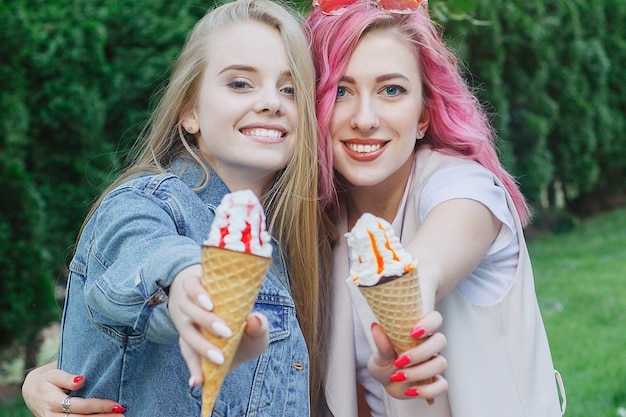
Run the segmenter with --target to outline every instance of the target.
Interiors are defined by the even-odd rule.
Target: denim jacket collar
[[[229,188],[208,163],[205,163],[205,167],[209,175],[209,180],[207,186],[202,189],[197,191],[197,194],[202,201],[211,206],[216,207],[220,202],[222,197],[226,194],[231,192]],[[175,160],[170,169],[177,177],[191,188],[194,189],[202,182],[204,174],[202,167],[198,165],[195,161],[191,161],[184,158],[179,158]]]

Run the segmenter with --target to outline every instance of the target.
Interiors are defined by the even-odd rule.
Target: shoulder
[[[498,180],[492,172],[475,161],[447,155],[437,151],[431,151],[426,161],[424,171],[420,177],[418,186],[419,194],[414,197],[419,198],[419,216],[422,221],[432,208],[445,201],[453,199],[469,199],[477,201],[486,206],[499,220],[508,225],[513,223],[513,217],[507,199],[507,193],[504,187],[500,186]]]
[[[139,174],[121,183],[105,195],[94,214],[99,218],[109,218],[114,215],[125,218],[139,215],[163,213],[178,222],[191,216],[195,217],[206,216],[209,208],[207,204],[193,188],[174,173],[170,172],[162,173],[145,173]]]
[[[421,198],[434,194],[456,198],[472,198],[476,195],[483,195],[487,193],[501,194],[505,198],[504,190],[498,186],[495,175],[490,171],[475,161],[445,154],[439,151],[427,148],[419,151],[416,156],[416,173],[415,178]]]

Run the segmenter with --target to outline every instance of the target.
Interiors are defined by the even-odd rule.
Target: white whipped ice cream
[[[416,267],[417,261],[405,250],[388,222],[369,213],[365,213],[358,220],[351,231],[345,234],[349,248],[350,266],[350,275],[354,283],[361,286],[372,286],[378,284],[382,277],[399,277],[412,270]]]
[[[208,238],[204,243],[206,245],[228,249],[233,251],[250,253],[263,257],[271,257],[272,252],[271,237],[266,230],[266,219],[263,208],[255,194],[250,190],[241,190],[225,195],[216,210],[215,218],[211,226]]]

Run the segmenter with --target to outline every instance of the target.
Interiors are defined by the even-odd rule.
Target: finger
[[[181,339],[179,343],[180,345],[182,355],[188,367],[190,372],[189,385],[191,387],[200,386],[203,382],[203,375],[201,362],[202,360],[200,355],[196,352],[186,343]]]
[[[223,319],[216,315],[208,312],[203,308],[191,303],[184,306],[180,306],[180,309],[190,322],[194,324],[196,327],[215,335],[224,338],[228,338],[232,336],[233,332]]]
[[[403,378],[397,380],[405,381],[412,383],[425,381],[429,381],[436,376],[442,374],[447,367],[447,360],[442,356],[436,355],[429,360],[413,366],[403,368],[394,374],[402,373]],[[393,381],[393,374],[391,380]]]
[[[203,356],[220,366],[224,361],[224,357],[220,349],[213,345],[198,329],[194,324],[187,320],[179,328],[179,332],[180,338],[179,343],[182,349],[184,345],[186,349],[191,349],[197,355]],[[193,365],[196,363],[189,356],[188,365]],[[187,355],[191,355],[189,351]]]
[[[202,269],[200,264],[196,264],[185,269],[178,274],[170,286],[170,302],[176,304],[179,309],[184,310],[185,306],[194,305],[202,308],[207,311],[212,311],[214,306],[211,298],[203,286],[201,281],[202,273]]]
[[[433,357],[439,355],[444,348],[446,347],[447,341],[446,337],[441,333],[436,333],[422,340],[420,344],[413,348],[400,354],[394,362],[394,365],[399,368],[410,367],[429,360]]]
[[[267,317],[263,313],[253,312],[247,316],[246,323],[244,330],[244,337],[255,339],[262,338],[268,336],[269,330],[269,325]]]
[[[183,288],[188,297],[191,301],[196,303],[206,311],[213,311],[214,304],[209,294],[206,290],[202,284],[201,279],[201,275],[194,270],[195,273],[186,278],[183,283]]]
[[[87,399],[79,397],[72,397],[70,403],[71,414],[80,415],[98,414],[100,416],[114,416],[119,417],[125,410],[125,408],[115,401],[103,399],[92,399],[94,398]],[[64,413],[61,404],[62,400],[58,404],[59,412]]]
[[[446,379],[440,375],[438,375],[433,378],[431,382],[427,383],[422,382],[418,384],[414,384],[409,386],[403,393],[405,398],[413,398],[418,397],[428,399],[433,399],[438,396],[448,391],[448,383]]]
[[[71,391],[79,389],[84,385],[85,381],[83,376],[71,374],[61,370],[57,369],[47,369],[45,372],[45,379],[53,385],[57,387],[67,391]],[[38,371],[37,370],[33,372],[33,375],[36,375]]]
[[[267,348],[269,344],[269,324],[265,315],[258,313],[251,313],[247,318],[246,327],[230,369],[234,369],[240,364],[251,360],[262,354]]]
[[[374,359],[373,360],[375,365],[381,367],[386,367],[392,365],[397,355],[390,340],[382,328],[378,323],[372,323],[371,328],[372,334],[377,350],[374,355]]]
[[[443,319],[440,313],[436,311],[431,311],[419,319],[414,327],[410,333],[411,337],[417,339],[421,339],[425,338],[434,333],[438,330],[442,323]]]
[[[232,336],[232,331],[220,317],[210,313],[213,309],[214,305],[212,300],[207,292],[202,285],[198,276],[193,275],[186,277],[181,284],[183,290],[189,302],[178,302],[174,301],[175,306],[194,323],[198,327],[217,336],[227,338]]]
[[[248,360],[256,357],[263,353],[269,344],[269,324],[264,314],[254,312],[247,316],[246,325],[241,342],[241,349],[249,352],[249,358]]]

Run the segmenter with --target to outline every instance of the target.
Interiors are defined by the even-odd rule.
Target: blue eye
[[[396,96],[406,92],[406,91],[407,90],[400,86],[396,85],[389,85],[391,86],[386,86],[384,89],[384,93],[389,96]]]
[[[286,87],[281,90],[284,94],[285,94],[289,96],[294,96],[295,94],[295,88],[293,87]]]
[[[338,86],[337,91],[336,98],[341,98],[345,96],[347,92],[346,91],[345,87]]]
[[[245,89],[250,87],[250,85],[247,81],[239,80],[233,80],[227,84],[230,88],[234,89],[239,90]]]

